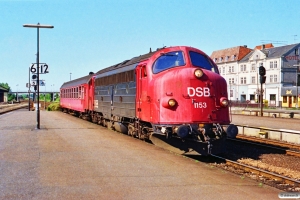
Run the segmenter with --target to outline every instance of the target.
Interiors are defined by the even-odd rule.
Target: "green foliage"
[[[0,83],[0,86],[9,90],[10,90],[10,85],[9,87],[8,83]]]
[[[8,94],[8,101],[12,101],[15,100],[15,96],[16,98],[15,94]]]
[[[50,104],[47,108],[48,111],[56,111],[60,110],[60,106],[59,102],[54,102]]]

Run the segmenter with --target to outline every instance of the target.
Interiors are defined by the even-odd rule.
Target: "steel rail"
[[[253,142],[264,143],[262,144],[276,145],[274,146],[284,147],[290,149],[296,149],[300,150],[300,145],[298,144],[289,143],[281,141],[279,141],[271,139],[267,139],[255,137],[251,137],[242,135],[237,135],[237,137],[236,138],[240,140],[245,140]]]
[[[260,140],[259,142],[258,140],[259,144],[258,143],[254,143],[255,141],[254,142],[252,141],[249,142],[248,140],[246,141],[240,140],[242,139],[238,139],[226,138],[229,140],[238,142],[245,143],[258,146],[274,149],[275,150],[284,151],[286,155],[292,155],[290,156],[300,157],[300,153],[299,151],[295,151],[281,148],[280,147],[276,147],[268,145],[262,144],[261,144]]]
[[[251,172],[265,177],[273,179],[277,181],[280,181],[284,183],[297,186],[300,185],[300,181],[294,179],[270,172],[257,168],[233,161],[219,156],[213,155],[211,153],[211,156],[224,161],[227,165],[233,166],[233,167],[241,169],[247,172]]]

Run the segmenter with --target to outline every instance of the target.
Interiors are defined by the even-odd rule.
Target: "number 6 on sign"
[[[35,67],[33,66],[36,64],[32,64],[30,70],[32,73],[36,73],[37,71]]]

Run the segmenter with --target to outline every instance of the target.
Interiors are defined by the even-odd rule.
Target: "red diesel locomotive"
[[[162,48],[144,55],[138,56],[115,65],[101,70],[96,73],[63,84],[61,88],[61,107],[65,112],[69,112],[107,127],[142,139],[148,139],[157,145],[178,150],[182,153],[195,151],[203,155],[221,152],[227,137],[235,137],[238,131],[236,126],[230,124],[230,120],[227,93],[227,85],[225,79],[219,75],[218,68],[206,54],[195,48],[183,46]]]

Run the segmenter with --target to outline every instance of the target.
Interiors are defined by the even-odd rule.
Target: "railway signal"
[[[264,69],[262,62],[259,68],[260,82],[261,86],[261,90],[262,92],[263,90],[262,85],[265,83],[266,79],[266,72],[265,67]],[[263,116],[263,96],[261,91],[260,95],[260,102],[261,112],[261,116]]]

